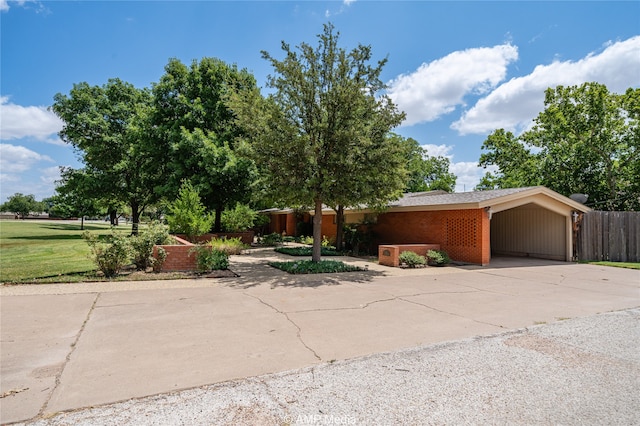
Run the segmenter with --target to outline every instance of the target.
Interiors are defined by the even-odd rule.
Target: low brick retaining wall
[[[400,265],[399,256],[403,251],[412,251],[422,256],[426,256],[427,251],[432,250],[440,250],[440,244],[400,244],[396,245],[380,245],[378,256],[379,264],[387,266],[397,267]]]
[[[192,251],[195,246],[194,244],[184,239],[174,235],[175,240],[180,244],[166,245],[156,245],[153,249],[153,254],[154,258],[157,258],[158,248],[161,247],[166,251],[167,256],[160,272],[187,271],[197,270],[196,253]]]
[[[255,234],[253,231],[246,231],[248,232],[228,233],[209,233],[198,236],[193,238],[193,243],[206,243],[210,241],[215,238],[240,238],[243,243],[250,246],[253,242]],[[183,234],[175,234],[179,237],[184,240],[186,240],[186,236]]]

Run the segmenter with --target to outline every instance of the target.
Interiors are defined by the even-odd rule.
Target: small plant
[[[416,253],[412,251],[403,251],[399,256],[400,263],[405,265],[410,268],[414,268],[425,265],[426,261],[425,257],[421,256]]]
[[[362,271],[362,268],[346,264],[342,262],[330,260],[323,260],[319,262],[314,262],[310,260],[301,260],[303,261],[287,262],[270,262],[269,265],[275,268],[282,270],[291,274],[305,274],[328,273]]]
[[[202,203],[198,192],[189,181],[184,181],[179,192],[179,196],[169,208],[169,212],[167,219],[171,232],[185,234],[190,241],[195,237],[204,234],[210,230],[215,219],[213,215],[206,213],[206,208]]]
[[[237,203],[234,209],[227,210],[223,211],[221,218],[221,224],[225,232],[241,232],[246,230],[252,228],[258,214],[248,206],[243,204]]]
[[[300,243],[308,245],[313,245],[313,236],[302,236],[300,239]]]
[[[130,264],[130,260],[132,253],[131,245],[128,237],[119,233],[115,229],[111,229],[111,233],[106,242],[102,242],[97,236],[86,231],[83,233],[83,237],[87,242],[90,247],[92,260],[95,262],[99,270],[103,273],[105,277],[110,278],[115,276],[126,266]]]
[[[283,241],[283,236],[278,233],[271,233],[273,234],[268,234],[264,236],[260,239],[260,244],[264,246],[269,246],[269,247],[281,245]]]
[[[153,250],[154,245],[166,244],[170,239],[168,227],[158,222],[151,222],[146,229],[141,230],[138,235],[130,237],[130,240],[133,252],[133,260],[137,270],[145,270],[154,263]]]
[[[213,249],[208,245],[198,245],[190,250],[190,254],[195,252],[198,271],[202,273],[214,270],[223,270],[228,269],[229,263],[229,256],[224,252]]]
[[[443,266],[450,263],[450,259],[448,255],[445,251],[441,250],[429,250],[427,253],[428,264],[434,266]]]
[[[214,250],[222,251],[228,255],[240,255],[242,251],[248,247],[243,243],[242,244],[241,237],[236,238],[230,238],[222,239],[214,238],[207,244]]]

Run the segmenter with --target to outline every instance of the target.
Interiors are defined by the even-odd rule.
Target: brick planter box
[[[156,245],[153,249],[153,254],[154,258],[157,258],[158,248],[161,247],[166,251],[167,256],[160,272],[189,271],[197,270],[196,253],[192,251],[195,245],[192,243],[184,239],[177,236],[174,237],[178,244],[170,245]]]
[[[427,251],[432,250],[440,250],[440,244],[399,244],[397,245],[380,245],[378,254],[379,264],[387,266],[397,267],[400,265],[399,258],[400,253],[407,251],[412,251],[422,256],[426,256]]]

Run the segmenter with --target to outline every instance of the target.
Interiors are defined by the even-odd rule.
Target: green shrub
[[[281,245],[283,241],[283,236],[278,233],[271,233],[273,234],[268,234],[262,237],[259,241],[261,245],[270,247],[272,246],[276,246]]]
[[[416,253],[412,251],[403,251],[399,256],[399,260],[401,264],[405,264],[408,268],[413,268],[424,265],[426,261],[425,257],[421,256]]]
[[[427,257],[429,265],[442,266],[450,263],[450,259],[448,255],[445,251],[441,250],[429,250],[427,253]]]
[[[87,231],[83,232],[83,237],[87,242],[90,247],[91,257],[96,264],[98,269],[108,278],[116,276],[125,266],[129,265],[132,253],[131,245],[128,237],[118,232],[112,228],[111,235],[107,236],[106,242],[101,241],[97,236]]]
[[[270,262],[269,265],[275,268],[282,270],[291,274],[305,274],[328,273],[362,271],[362,268],[346,264],[339,261],[327,260],[323,260],[319,262],[314,262],[310,260],[301,260],[303,261],[287,262]]]
[[[241,232],[252,228],[256,219],[257,213],[248,206],[243,204],[237,203],[234,209],[226,210],[222,212],[221,221],[222,227],[225,232]]]
[[[300,239],[300,243],[308,245],[313,245],[313,240],[314,242],[313,236],[302,236]]]
[[[249,247],[242,242],[240,237],[235,238],[229,238],[222,239],[214,238],[207,244],[214,250],[222,251],[228,255],[240,255],[243,250]]]
[[[141,230],[138,235],[130,237],[130,241],[133,252],[133,261],[138,270],[145,270],[154,264],[153,249],[154,245],[166,244],[170,241],[169,230],[167,226],[157,222],[151,222],[146,228]]]
[[[327,238],[329,237],[323,235],[321,245],[322,247],[335,249],[335,246],[333,246],[333,242],[335,241],[335,238]],[[314,241],[314,240],[313,236],[304,236],[300,237],[300,243],[308,245],[313,245]]]
[[[206,213],[206,209],[202,203],[198,192],[189,181],[184,181],[180,189],[178,198],[170,205],[167,219],[171,232],[185,234],[190,240],[197,236],[207,233],[211,228],[215,219],[213,215]]]
[[[206,245],[198,245],[190,250],[190,254],[195,252],[197,267],[199,272],[208,272],[214,270],[223,270],[228,269],[229,263],[229,256],[224,252],[212,249],[208,244]]]
[[[275,249],[275,251],[281,253],[293,256],[312,256],[312,247],[280,247]],[[323,247],[321,249],[321,256],[339,256],[343,254],[342,252],[338,252],[335,248]]]

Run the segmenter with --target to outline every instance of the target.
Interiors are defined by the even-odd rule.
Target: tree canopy
[[[86,171],[93,179],[95,198],[105,200],[107,204],[120,201],[125,203],[132,209],[132,233],[137,233],[140,214],[146,205],[157,200],[159,196],[153,191],[154,180],[160,177],[148,172],[153,169],[149,152],[142,148],[152,145],[140,143],[147,137],[146,119],[150,107],[151,95],[147,89],[139,89],[119,79],[110,79],[104,86],[91,86],[87,83],[74,84],[69,96],[59,93],[55,95],[52,111],[64,121],[63,128],[59,133],[62,140],[74,146],[86,167]]]
[[[176,196],[183,180],[188,179],[198,192],[205,206],[216,211],[215,229],[219,231],[222,209],[233,206],[238,202],[247,202],[250,198],[252,184],[255,179],[255,167],[252,161],[237,154],[235,148],[236,139],[242,134],[235,122],[235,116],[227,104],[229,94],[236,91],[256,89],[254,76],[244,69],[240,70],[234,65],[229,65],[218,59],[205,57],[188,67],[176,59],[171,59],[165,68],[165,73],[153,88],[154,110],[151,119],[153,127],[153,144],[161,148],[159,153],[165,158],[158,161],[165,178],[158,191],[170,199]]]
[[[291,206],[314,205],[314,234],[313,261],[320,261],[321,226],[323,203],[336,208],[340,206],[355,206],[362,203],[383,203],[398,197],[404,186],[406,175],[403,149],[395,145],[389,135],[390,130],[399,125],[404,117],[388,97],[378,93],[385,87],[379,76],[387,60],[383,59],[371,66],[371,46],[360,45],[349,52],[338,46],[339,35],[331,24],[326,24],[316,47],[303,42],[293,50],[289,44],[282,42],[284,59],[280,60],[263,51],[263,58],[271,63],[275,74],[268,77],[268,86],[274,90],[266,99],[262,99],[258,90],[235,97],[235,110],[243,127],[251,138],[249,152],[266,176],[265,188],[273,194],[277,194],[280,201]]]
[[[518,137],[500,128],[493,132],[484,143],[482,149],[488,151],[481,154],[479,164],[485,167],[492,165],[498,166],[498,173],[487,173],[478,188],[486,188],[543,185],[567,196],[573,193],[583,193],[589,196],[588,205],[601,210],[636,210],[640,209],[640,101],[640,89],[629,89],[623,94],[610,93],[604,85],[597,83],[586,83],[579,86],[549,88],[545,94],[545,109],[537,117],[532,128]]]
[[[0,210],[2,211],[14,213],[24,219],[31,212],[40,212],[45,210],[43,203],[35,200],[35,196],[31,194],[27,195],[20,193],[16,193],[9,197],[7,201],[0,206]]]
[[[449,171],[450,162],[448,158],[441,156],[430,156],[427,150],[420,146],[419,142],[412,138],[408,138],[403,141],[407,146],[407,165],[409,173],[408,180],[405,187],[404,192],[419,192],[437,190],[441,190],[449,192],[454,192],[457,177]],[[397,139],[401,137],[396,135]]]

